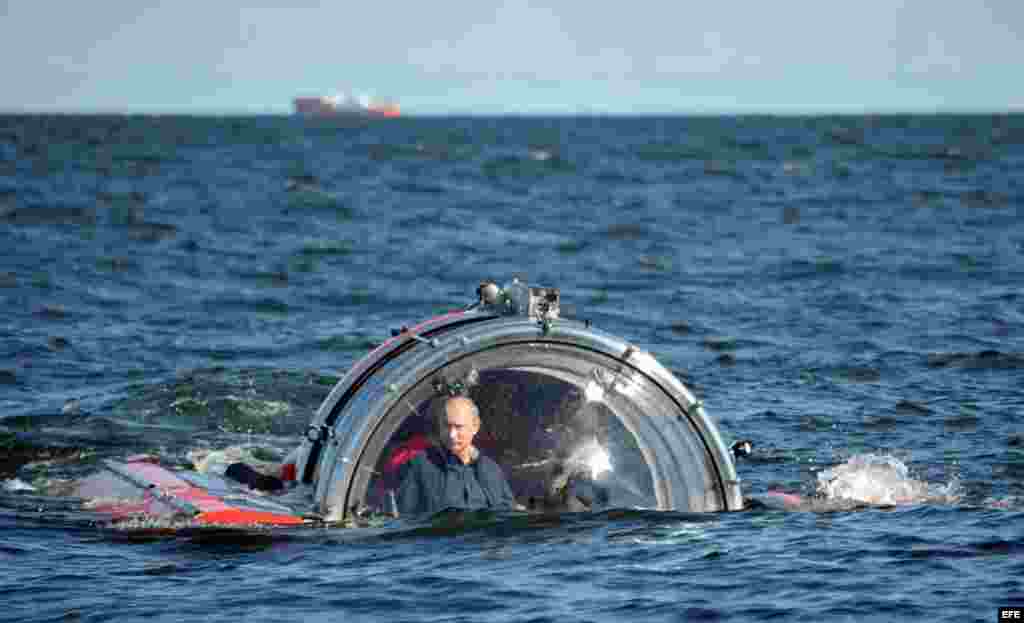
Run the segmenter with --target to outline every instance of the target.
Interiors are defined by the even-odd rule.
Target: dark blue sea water
[[[1024,116],[567,118],[411,118],[382,123],[317,123],[288,118],[0,116],[0,603],[4,621],[882,621],[992,621],[998,607],[1024,601]],[[737,466],[750,497],[776,488],[817,498],[800,511],[762,510],[702,515],[639,511],[523,517],[428,529],[331,528],[246,539],[187,536],[146,539],[112,531],[66,492],[101,460],[145,451],[184,464],[193,451],[248,444],[283,451],[293,446],[335,379],[393,329],[473,301],[478,282],[517,275],[561,289],[563,301],[597,326],[646,348],[695,390],[727,439],[752,438],[756,452]],[[852,503],[820,483],[833,469],[848,490],[868,490],[870,503]],[[887,480],[863,466],[880,463],[899,467]],[[884,504],[908,490],[910,503]]]

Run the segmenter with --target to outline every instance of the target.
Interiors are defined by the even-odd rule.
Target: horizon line
[[[942,115],[985,116],[1015,115],[1024,113],[1024,106],[999,109],[975,107],[924,108],[873,108],[856,109],[848,108],[792,110],[788,109],[731,109],[711,110],[701,109],[634,112],[609,110],[566,111],[544,110],[510,111],[472,111],[402,112],[400,116],[392,119],[378,119],[370,115],[346,115],[311,117],[310,120],[353,119],[366,119],[378,121],[395,121],[404,118],[468,118],[537,117],[631,117],[640,118],[663,117],[822,117],[845,116],[938,116]],[[167,116],[194,117],[255,117],[306,118],[293,112],[279,110],[213,109],[98,109],[0,108],[0,116]]]

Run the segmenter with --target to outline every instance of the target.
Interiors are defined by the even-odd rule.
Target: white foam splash
[[[887,455],[864,454],[854,456],[844,463],[826,470],[818,475],[817,492],[828,500],[841,501],[852,501],[880,505],[899,505],[929,502],[954,502],[958,497],[958,484],[955,479],[948,484],[934,485],[912,478],[906,465],[895,457]]]
[[[36,491],[35,487],[17,478],[3,481],[3,490],[7,492],[32,492]]]

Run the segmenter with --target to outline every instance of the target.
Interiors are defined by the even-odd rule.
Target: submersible
[[[399,331],[357,363],[337,383],[317,411],[297,452],[296,479],[312,487],[316,509],[335,518],[393,510],[400,461],[433,433],[432,406],[441,395],[467,394],[479,405],[482,422],[476,445],[501,466],[519,502],[526,510],[569,499],[571,489],[587,509],[634,507],[692,512],[741,510],[743,501],[731,451],[726,447],[713,420],[680,380],[645,351],[582,320],[563,316],[558,288],[532,287],[516,278],[502,288],[493,282],[481,283],[473,304]]]

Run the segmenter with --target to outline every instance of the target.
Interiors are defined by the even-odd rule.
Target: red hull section
[[[126,462],[106,461],[106,470],[82,483],[79,493],[80,497],[97,498],[104,501],[92,505],[93,510],[110,515],[112,520],[119,521],[137,518],[158,520],[163,517],[183,517],[195,524],[225,526],[293,526],[303,524],[305,520],[270,502],[255,501],[251,504],[228,502],[205,489],[189,482],[175,473],[146,459],[133,460]]]

